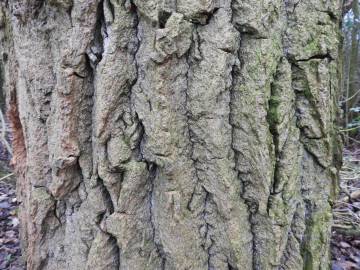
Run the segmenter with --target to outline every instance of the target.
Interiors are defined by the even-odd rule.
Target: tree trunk
[[[18,194],[21,200],[21,234],[28,269],[109,269],[155,270],[250,269],[328,269],[332,203],[337,190],[341,145],[336,129],[338,82],[338,55],[341,8],[339,0],[270,0],[147,0],[12,0],[2,2],[1,23],[2,59],[9,114],[13,127],[14,164],[18,175]]]
[[[354,107],[359,103],[360,80],[359,71],[359,38],[358,36],[360,31],[360,25],[359,21],[360,19],[359,0],[357,0],[352,2],[352,11],[353,15],[351,31],[349,58],[348,77],[348,95],[346,103],[346,108],[345,112],[348,118],[347,125],[352,122],[356,115],[349,110]],[[348,128],[348,126],[345,127]]]

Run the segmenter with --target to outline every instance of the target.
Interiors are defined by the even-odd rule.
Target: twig
[[[14,175],[14,173],[12,173],[5,175],[5,176],[0,178],[0,181],[2,181]]]

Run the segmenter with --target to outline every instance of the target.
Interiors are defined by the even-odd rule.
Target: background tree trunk
[[[360,90],[359,87],[360,83],[359,82],[358,70],[359,54],[359,40],[358,35],[360,27],[360,21],[359,23],[360,18],[359,3],[358,1],[353,1],[352,6],[353,15],[354,19],[353,20],[353,25],[351,35],[351,47],[350,52],[349,75],[349,95],[350,97],[356,94],[356,92]],[[349,108],[351,108],[358,103],[358,96],[349,101]]]
[[[347,30],[344,31],[346,40],[345,43],[347,43],[348,48],[345,47],[345,51],[344,55],[345,57],[344,70],[343,75],[344,73],[345,84],[343,89],[345,90],[345,108],[344,112],[346,116],[345,123],[345,129],[349,128],[349,127],[356,117],[355,113],[351,112],[351,109],[355,108],[359,102],[360,98],[358,94],[360,90],[359,57],[359,36],[360,24],[359,19],[360,21],[359,1],[352,1],[351,8],[351,13],[350,17],[352,18],[351,33],[347,33],[346,34]],[[346,136],[348,137],[348,133],[347,131]],[[348,138],[346,138],[347,142]]]
[[[195,269],[328,269],[331,207],[337,188],[337,174],[341,149],[335,123],[337,113],[339,28],[341,13],[341,1],[329,0],[205,0],[201,1],[185,0],[12,0],[2,2],[0,21],[2,45],[2,64],[8,103],[8,113],[13,125],[14,164],[18,175],[18,194],[21,199],[21,232],[28,269],[137,269]]]

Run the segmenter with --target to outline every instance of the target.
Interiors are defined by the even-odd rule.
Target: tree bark
[[[2,62],[9,116],[13,127],[14,164],[18,175],[18,194],[21,201],[21,235],[28,269],[134,269],[196,270],[207,269],[328,269],[330,229],[332,220],[331,207],[337,191],[341,146],[336,127],[337,106],[339,28],[342,8],[340,1],[330,0],[263,0],[147,0],[14,0],[2,2],[1,16]]]

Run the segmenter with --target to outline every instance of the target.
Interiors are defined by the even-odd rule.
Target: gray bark
[[[13,127],[14,164],[18,175],[18,194],[21,199],[21,234],[28,269],[122,269],[202,270],[207,269],[328,269],[332,203],[337,189],[337,176],[341,146],[335,125],[337,112],[339,26],[342,7],[339,0],[205,0],[201,1],[185,0],[13,0],[2,2],[1,16],[2,62],[9,114]]]

